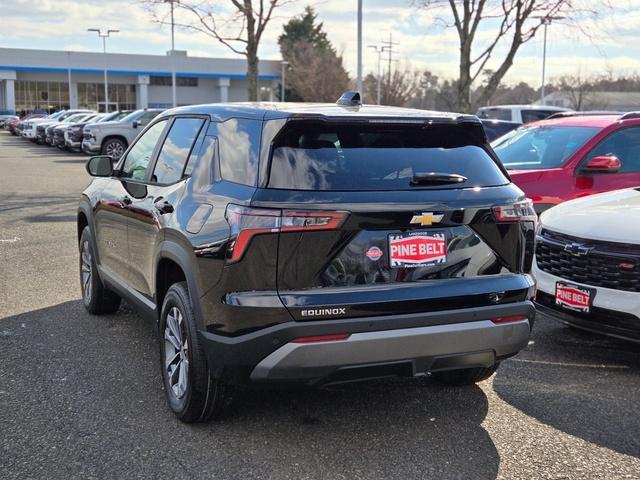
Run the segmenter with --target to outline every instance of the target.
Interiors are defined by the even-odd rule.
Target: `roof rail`
[[[361,95],[359,91],[348,91],[343,93],[336,103],[336,104],[344,106],[358,106],[362,105]]]
[[[630,111],[632,112],[628,112],[622,115],[619,120],[623,120],[640,118],[640,111]]]
[[[613,111],[597,110],[592,111],[581,111],[559,112],[555,113],[545,118],[548,119],[561,118],[565,117],[584,116],[612,115],[624,115],[626,112]]]

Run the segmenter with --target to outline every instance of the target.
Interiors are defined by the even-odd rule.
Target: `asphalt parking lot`
[[[117,314],[100,318],[87,315],[80,301],[75,222],[77,197],[89,180],[84,168],[85,157],[34,144],[0,131],[0,479],[57,478],[191,478],[444,479],[640,478],[640,346],[571,330],[539,315],[530,346],[516,357],[505,362],[495,377],[474,387],[455,389],[441,386],[427,379],[402,379],[371,382],[320,390],[242,391],[229,418],[207,425],[185,425],[176,420],[165,404],[159,370],[155,327],[124,306]]]

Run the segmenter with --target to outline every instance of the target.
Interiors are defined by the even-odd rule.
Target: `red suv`
[[[564,201],[597,193],[640,185],[640,113],[614,114],[588,114],[570,113],[555,115],[551,118],[526,125],[499,138],[492,143],[493,148],[509,172],[514,183],[520,187],[533,202],[538,213]]]

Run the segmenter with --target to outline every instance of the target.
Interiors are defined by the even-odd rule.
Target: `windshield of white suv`
[[[139,111],[139,110],[130,113],[117,121],[125,123],[128,122],[132,122],[138,119],[144,112],[145,111]]]
[[[552,126],[538,126],[534,127],[523,127],[508,133],[494,141],[491,145],[507,170],[528,170],[558,168],[581,147],[585,142],[596,134],[601,129],[596,127]]]

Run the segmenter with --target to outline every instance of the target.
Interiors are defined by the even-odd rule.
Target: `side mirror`
[[[139,120],[134,120],[136,121],[133,121],[132,126],[133,128],[137,128],[142,125],[141,124]]]
[[[594,157],[589,160],[583,169],[584,173],[614,173],[620,170],[622,165],[620,160],[614,155],[600,155]]]
[[[86,169],[89,175],[96,177],[108,177],[112,176],[113,172],[113,159],[109,156],[94,156],[89,159],[86,164]]]

